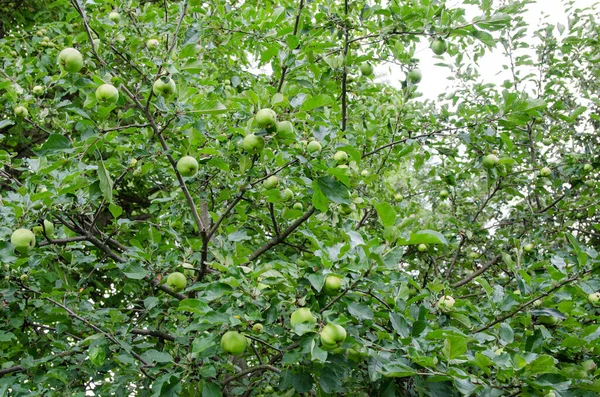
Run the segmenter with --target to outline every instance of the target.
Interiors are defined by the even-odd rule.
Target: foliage
[[[141,396],[328,395],[373,396],[418,395],[539,396],[553,390],[560,396],[592,396],[600,393],[595,361],[600,349],[599,312],[587,296],[600,290],[598,247],[600,240],[598,168],[599,12],[565,3],[570,25],[530,26],[521,18],[528,1],[466,1],[461,3],[431,0],[334,2],[297,0],[227,2],[54,0],[28,3],[10,15],[0,11],[0,108],[4,115],[0,121],[0,273],[0,396],[131,395]],[[437,65],[454,73],[452,88],[437,101],[422,100],[419,85],[404,78],[430,52],[428,43],[442,37],[448,47]],[[477,65],[489,51],[503,52],[510,77],[499,86],[482,80]],[[377,68],[394,67],[403,81],[401,90],[359,71],[367,61]],[[37,227],[37,245],[27,253],[16,252],[10,241],[13,230]],[[279,121],[291,121],[293,131],[258,128],[253,116],[262,108],[273,108]],[[60,70],[58,52],[71,46],[84,54],[84,68],[76,74]],[[246,334],[248,346],[240,356],[226,355],[219,341],[228,330]],[[318,334],[326,324],[342,325],[348,334],[340,348],[327,349]],[[120,91],[117,103],[98,104],[95,91],[102,84],[112,84]],[[176,161],[190,155],[200,164],[196,175],[182,178]],[[290,324],[290,314],[300,307],[310,308],[318,323]],[[187,288],[177,293],[164,282],[173,271],[187,275]],[[155,80],[175,81],[175,95],[155,96],[152,91]],[[249,133],[264,139],[264,149],[245,150],[241,143]],[[332,293],[323,289],[328,274],[342,278],[342,290]],[[495,153],[499,164],[484,168],[482,158]],[[305,144],[316,138],[323,150],[309,153]],[[274,188],[266,189],[262,182],[275,174],[280,179]],[[455,298],[455,305],[437,306],[443,295]],[[26,106],[28,115],[13,115],[16,106]],[[148,39],[158,39],[158,49],[145,48]],[[44,218],[56,225],[52,236],[44,225]],[[337,151],[347,152],[348,159],[333,160]],[[120,21],[107,18],[112,10],[121,13]],[[549,177],[538,175],[543,166],[552,169]]]

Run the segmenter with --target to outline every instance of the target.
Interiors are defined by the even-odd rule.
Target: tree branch
[[[453,288],[457,288],[468,283],[478,276],[485,272],[486,271],[491,267],[497,264],[501,258],[501,255],[496,255],[490,262],[471,274],[463,279],[458,281],[453,284],[452,285]]]

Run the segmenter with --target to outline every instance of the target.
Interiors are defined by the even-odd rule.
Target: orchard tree
[[[596,396],[600,391],[597,364],[600,348],[599,207],[600,130],[600,15],[597,8],[577,8],[576,1],[564,1],[569,25],[523,20],[528,1],[307,1],[143,1],[0,1],[0,358],[0,396],[290,396],[299,395],[392,396]],[[450,73],[449,88],[436,102],[421,98],[430,77],[420,62],[434,58],[439,72]],[[480,66],[492,52],[506,74],[499,84],[483,79]],[[381,75],[390,68],[399,88]]]

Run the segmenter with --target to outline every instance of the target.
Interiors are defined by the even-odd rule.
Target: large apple
[[[110,84],[102,84],[97,88],[96,93],[96,98],[98,102],[102,105],[107,106],[113,104],[117,102],[119,98],[119,93],[116,87]]]
[[[347,334],[345,329],[341,326],[336,324],[327,324],[323,329],[320,334],[320,339],[323,346],[327,349],[332,349],[339,348],[342,344],[346,338]]]
[[[22,118],[24,118],[28,116],[28,109],[23,106],[18,106],[14,108],[14,112],[15,116]]]
[[[19,253],[26,253],[35,246],[35,242],[36,242],[34,233],[27,229],[21,228],[16,230],[12,234],[11,239],[11,243]]]
[[[83,57],[80,52],[76,49],[72,48],[64,48],[60,53],[58,57],[59,65],[66,71],[72,73],[78,72],[82,69],[83,65]]]
[[[293,192],[291,189],[287,188],[283,190],[280,195],[281,199],[286,202],[292,200],[294,196]]]
[[[246,337],[238,332],[236,331],[228,331],[222,336],[221,341],[221,346],[225,352],[235,355],[238,355],[244,352],[247,344]]]
[[[447,312],[451,311],[453,308],[455,303],[455,299],[451,296],[447,295],[445,295],[440,298],[438,302],[438,306],[442,311]]]
[[[297,210],[302,211],[303,209],[303,204],[299,202],[295,202],[297,203],[294,203],[293,208],[295,210]]]
[[[177,169],[180,174],[185,177],[193,177],[197,173],[199,166],[198,161],[193,157],[189,156],[181,157],[177,163]]]
[[[345,163],[348,159],[348,154],[344,151],[338,151],[334,154],[333,158],[336,162],[341,163]]]
[[[146,43],[146,47],[150,50],[155,50],[157,49],[159,45],[159,41],[156,39],[148,39]]]
[[[414,84],[418,84],[422,79],[422,74],[420,70],[418,69],[413,69],[407,74],[407,78],[410,83]]]
[[[543,177],[548,177],[550,176],[552,172],[550,168],[548,167],[543,167],[540,171],[540,176]]]
[[[600,301],[600,292],[596,292],[588,295],[588,301],[594,305],[598,305],[598,304]]]
[[[361,64],[360,70],[362,75],[367,76],[367,77],[372,75],[373,73],[373,67],[370,63],[366,62],[365,62]]]
[[[312,154],[315,154],[320,152],[322,148],[321,144],[317,141],[315,140],[313,140],[309,142],[306,147],[307,151]]]
[[[498,157],[494,154],[489,154],[483,157],[482,163],[485,168],[491,168],[495,167],[498,163],[499,161]]]
[[[329,275],[325,280],[325,282],[323,290],[327,295],[334,295],[338,292],[339,292],[342,286],[342,279],[334,275]]]
[[[187,282],[185,275],[179,272],[172,272],[167,278],[167,284],[169,288],[176,292],[178,292],[186,288]]]
[[[312,324],[316,324],[316,318],[312,314],[309,308],[299,308],[291,314],[290,322],[292,326],[305,323]]]
[[[120,22],[121,18],[120,14],[118,12],[114,11],[112,12],[110,12],[108,16],[109,20],[110,20],[116,23]]]
[[[54,224],[51,222],[47,220],[43,220],[43,225],[44,223],[43,229],[41,225],[39,226],[35,226],[33,229],[33,233],[43,235],[44,230],[45,228],[46,235],[51,238],[54,232]]]
[[[278,184],[279,182],[279,178],[275,175],[273,175],[269,177],[263,182],[264,189],[271,189],[275,188]]]
[[[33,87],[32,91],[34,95],[39,96],[43,94],[44,92],[44,87],[39,85],[37,85]]]
[[[247,152],[254,153],[260,153],[264,147],[264,138],[253,134],[249,134],[244,137],[243,141],[242,146]]]
[[[256,123],[259,128],[264,128],[270,130],[276,128],[276,119],[277,115],[272,109],[266,108],[258,111],[255,117]]]
[[[170,97],[175,93],[176,89],[176,85],[173,79],[167,76],[163,76],[155,81],[153,85],[153,93],[157,96],[162,96],[166,98]]]
[[[286,121],[277,122],[276,124],[276,128],[277,134],[279,134],[283,136],[287,136],[294,135],[294,129],[292,124],[290,121],[284,120]]]
[[[445,52],[447,48],[446,43],[443,39],[438,38],[431,43],[431,48],[433,52],[437,55],[441,55]]]

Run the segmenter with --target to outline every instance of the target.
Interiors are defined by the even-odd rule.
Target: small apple
[[[256,123],[259,128],[264,128],[269,130],[276,127],[276,119],[277,115],[273,110],[268,108],[265,108],[260,110],[256,113],[255,118]]]
[[[116,23],[120,22],[121,18],[120,14],[118,12],[114,11],[111,11],[108,16],[109,20]]]
[[[534,245],[531,243],[527,243],[529,244],[526,244],[523,248],[524,251],[530,253],[528,252],[532,252],[534,248]]]
[[[41,40],[48,42],[50,42],[50,38],[46,36]]]
[[[153,85],[153,93],[157,96],[162,96],[166,98],[170,97],[175,93],[176,89],[176,85],[173,79],[167,76],[163,76],[155,81]]]
[[[431,48],[435,55],[441,55],[446,52],[447,47],[446,42],[442,39],[439,38],[434,40],[431,44]]]
[[[477,252],[473,251],[469,253],[469,258],[474,259],[475,259],[479,258],[480,254]]]
[[[586,186],[589,187],[594,187],[595,185],[595,181],[593,180],[586,180],[585,183]]]
[[[534,300],[533,304],[535,307],[539,307],[543,305],[543,300],[541,299],[539,299],[535,301]]]
[[[273,175],[269,177],[263,182],[263,187],[266,189],[272,189],[278,186],[279,180],[279,178],[275,175]]]
[[[48,46],[48,42],[46,41],[41,41],[40,44],[42,47],[46,47]]]
[[[598,305],[598,304],[600,301],[600,292],[596,292],[588,295],[588,301],[594,305]]]
[[[276,124],[276,128],[277,134],[286,135],[294,135],[294,130],[293,126],[291,122],[286,120],[286,121],[277,122]]]
[[[253,332],[257,333],[261,333],[262,332],[264,327],[263,326],[261,323],[255,323],[252,328]]]
[[[484,167],[489,169],[494,167],[498,164],[499,160],[497,156],[494,154],[489,154],[483,157],[482,163]]]
[[[296,202],[295,204],[294,202],[293,209],[295,210],[303,211],[303,207],[302,203],[298,202]]]
[[[592,164],[587,163],[587,164],[584,165],[583,170],[587,172],[592,171],[593,168]]]
[[[414,84],[418,84],[422,79],[422,72],[418,69],[413,69],[407,74],[407,78],[410,83]]]
[[[545,315],[543,315],[537,317],[537,322],[541,324],[550,325],[554,325],[558,324],[560,320],[557,317]]]
[[[169,288],[176,292],[178,292],[186,288],[187,282],[185,275],[179,272],[172,272],[167,278],[167,284]]]
[[[438,303],[438,307],[444,312],[448,312],[452,310],[454,306],[455,302],[455,299],[451,296],[447,295],[443,295],[439,300]]]
[[[54,233],[54,224],[48,220],[44,220],[43,222],[44,226],[35,226],[33,229],[34,234],[44,235],[43,234],[45,228],[46,235],[51,238]]]
[[[42,37],[44,33],[40,30],[41,31],[37,31],[36,34],[38,37]]]
[[[398,201],[400,201],[404,199],[403,195],[399,193],[397,193],[394,195],[394,199]]]
[[[320,152],[322,148],[321,144],[317,141],[315,140],[313,140],[309,142],[306,147],[307,151],[311,154],[316,154]]]
[[[439,194],[440,198],[440,199],[444,200],[445,199],[449,196],[449,194],[448,190],[444,189],[442,189]]]
[[[82,69],[83,65],[83,58],[80,52],[73,48],[65,48],[60,52],[58,57],[59,65],[66,71],[72,73],[78,72]]]
[[[159,45],[159,41],[156,39],[149,39],[148,41],[147,39],[146,46],[147,48],[152,51],[157,49]]]
[[[122,43],[122,42],[126,41],[126,36],[121,33],[120,33],[116,35],[115,40]]]
[[[301,324],[306,323],[311,324],[315,324],[317,320],[312,314],[309,308],[300,308],[291,313],[290,323],[293,327],[297,324]]]
[[[20,118],[24,118],[28,116],[28,109],[23,106],[18,106],[14,108],[14,115]]]
[[[44,87],[39,85],[37,85],[33,87],[32,91],[34,95],[39,96],[43,94],[44,92]]]
[[[339,348],[342,344],[346,338],[347,334],[345,329],[341,326],[336,324],[327,324],[322,330],[320,334],[320,339],[323,346],[327,349],[332,349]]]
[[[344,151],[338,151],[334,154],[333,158],[336,162],[341,163],[345,163],[348,159],[348,154]]]
[[[34,247],[36,242],[34,233],[27,229],[21,228],[14,231],[11,236],[11,243],[15,248],[19,252],[25,254]]]
[[[546,397],[556,397],[556,393],[554,391],[550,391],[548,392],[543,396]]]
[[[366,62],[363,62],[360,67],[361,74],[364,76],[371,76],[373,73],[373,67],[370,63]]]
[[[198,171],[199,165],[197,161],[194,157],[189,156],[181,157],[177,163],[177,169],[180,174],[185,177],[191,177],[195,176]]]
[[[253,134],[249,134],[244,137],[242,146],[247,152],[254,153],[260,153],[264,147],[264,138]]]
[[[110,84],[102,84],[97,88],[96,93],[96,98],[98,102],[102,105],[107,106],[113,104],[117,102],[119,98],[119,93],[116,87]]]
[[[221,346],[224,351],[231,354],[236,355],[243,353],[246,348],[247,344],[246,337],[238,332],[236,331],[228,331],[222,336],[221,341]]]
[[[370,171],[365,169],[366,170],[362,170],[361,173],[361,174],[363,177],[367,177],[370,176]]]
[[[419,252],[426,252],[428,249],[427,245],[422,243],[420,244],[419,244],[417,248]]]
[[[286,202],[292,200],[294,196],[293,191],[289,188],[287,188],[283,190],[280,195],[281,199]]]
[[[550,168],[548,167],[543,167],[540,171],[540,176],[543,177],[548,177],[550,176],[552,172]]]
[[[339,292],[342,286],[342,279],[338,277],[333,275],[330,275],[326,278],[323,290],[327,295],[334,295]]]
[[[542,141],[543,144],[547,146],[552,145],[553,142],[551,138],[544,138]]]

